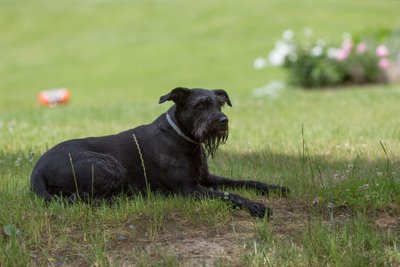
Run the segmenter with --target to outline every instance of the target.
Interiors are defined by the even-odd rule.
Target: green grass
[[[253,70],[253,58],[264,55],[271,49],[283,30],[290,28],[301,34],[304,27],[311,27],[317,35],[333,40],[339,40],[344,32],[357,32],[369,27],[380,26],[393,28],[400,25],[398,14],[400,3],[394,2],[323,1],[257,1],[249,3],[241,1],[119,1],[4,1],[0,3],[0,182],[0,225],[20,230],[7,235],[0,228],[0,266],[60,265],[65,266],[118,266],[130,264],[140,266],[214,265],[291,266],[395,266],[400,264],[400,171],[399,167],[400,149],[400,86],[395,84],[307,91],[287,87],[277,98],[253,97],[252,90],[272,80],[285,79],[285,74],[282,69]],[[149,199],[139,196],[132,200],[121,197],[117,203],[93,208],[84,204],[68,205],[58,202],[47,204],[29,194],[29,176],[38,157],[50,147],[63,140],[81,137],[111,134],[149,122],[168,108],[169,104],[157,105],[158,98],[176,86],[223,88],[229,92],[234,107],[224,109],[230,119],[230,137],[215,159],[210,160],[210,170],[225,176],[251,178],[266,182],[287,185],[293,193],[285,200],[278,196],[262,197],[251,191],[237,190],[240,194],[268,205],[274,210],[274,219],[269,221],[252,218],[244,211],[234,210],[223,202],[212,200],[197,201],[180,197],[165,198],[154,195]],[[39,107],[35,100],[39,90],[65,86],[72,90],[71,105],[50,109]]]

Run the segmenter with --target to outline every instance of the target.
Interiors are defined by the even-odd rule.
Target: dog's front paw
[[[269,219],[272,214],[272,213],[271,209],[262,204],[258,203],[250,203],[247,208],[252,216],[255,216],[260,218],[264,218],[265,216]]]

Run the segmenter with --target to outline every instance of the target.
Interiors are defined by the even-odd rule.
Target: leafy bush
[[[345,34],[342,42],[340,46],[328,45],[324,39],[313,40],[311,29],[306,29],[303,39],[296,38],[294,32],[290,30],[283,32],[282,39],[277,41],[273,50],[269,53],[267,58],[257,58],[254,63],[255,69],[259,69],[269,66],[284,66],[288,71],[288,77],[289,83],[306,88],[311,88],[333,86],[343,84],[359,84],[387,82],[386,72],[396,60],[400,59],[400,32],[381,29],[378,31],[367,33],[363,33],[353,38],[349,34]]]
[[[324,55],[314,56],[310,54],[305,51],[301,51],[298,55],[297,59],[292,61],[288,60],[285,65],[289,72],[289,82],[292,84],[301,86],[307,88],[313,87],[317,87],[330,86],[338,84],[343,80],[344,76],[343,70],[338,64],[334,64],[331,59]]]

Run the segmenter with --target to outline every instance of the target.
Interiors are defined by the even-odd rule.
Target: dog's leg
[[[69,154],[70,166],[63,168],[58,168],[58,176],[59,184],[65,183],[64,187],[48,185],[47,190],[51,193],[59,195],[62,195],[67,198],[67,202],[73,203],[79,200],[92,203],[100,199],[107,199],[122,192],[127,179],[125,169],[119,161],[109,155],[88,151],[83,151]]]
[[[281,193],[285,197],[289,192],[288,188],[276,185],[267,184],[257,181],[252,180],[248,180],[232,179],[214,175],[209,173],[208,179],[203,180],[201,184],[207,187],[218,188],[224,187],[233,188],[245,188],[257,190],[263,194],[267,194],[272,191]]]
[[[196,186],[186,190],[186,195],[193,196],[197,198],[207,198],[220,199],[226,201],[230,203],[235,207],[243,208],[248,210],[252,216],[256,216],[257,217],[262,218],[266,216],[269,218],[272,214],[271,209],[262,204],[254,202],[250,200],[240,196],[239,195],[226,192],[221,192],[209,189],[202,186]]]

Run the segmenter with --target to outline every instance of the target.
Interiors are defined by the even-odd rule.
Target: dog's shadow
[[[388,162],[385,157],[371,159],[366,157],[358,156],[343,158],[339,158],[334,156],[320,155],[303,155],[300,153],[296,155],[290,154],[276,153],[268,150],[264,150],[251,152],[234,152],[221,149],[213,159],[209,159],[209,163],[210,171],[213,173],[234,178],[248,179],[252,179],[271,184],[276,184],[287,187],[291,190],[291,194],[297,194],[304,195],[311,190],[329,187],[350,179],[359,180],[361,184],[363,180],[374,179],[381,177],[394,176],[399,180],[398,171],[400,159],[393,158]]]

